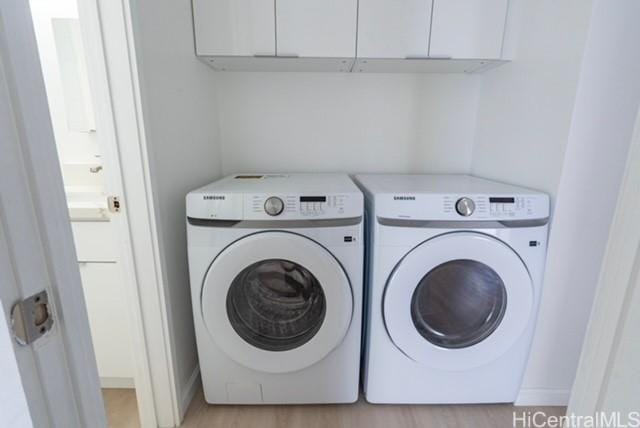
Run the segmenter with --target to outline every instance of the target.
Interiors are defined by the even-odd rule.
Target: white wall
[[[592,0],[569,0],[560,2],[551,0],[523,0],[522,13],[514,61],[484,74],[481,89],[473,156],[472,172],[477,175],[532,187],[549,192],[555,196],[560,176],[576,91],[581,60],[584,48]]]
[[[625,23],[600,11],[591,14],[593,2],[582,0],[560,1],[527,1],[524,5],[519,39],[516,46],[517,57],[514,62],[486,74],[482,83],[472,166],[474,174],[540,189],[551,193],[555,203],[545,282],[536,335],[518,404],[566,404],[574,377],[616,195],[636,110],[631,107],[637,100],[638,71],[633,44],[638,38]],[[620,8],[619,2],[602,2],[602,7]],[[627,10],[627,16],[637,16],[637,12]]]
[[[147,143],[151,160],[150,171],[152,178],[155,204],[166,293],[176,369],[176,380],[181,408],[187,399],[198,363],[196,349],[187,262],[185,219],[185,195],[191,190],[218,178],[221,171],[217,135],[214,72],[195,58],[194,48],[190,1],[168,1],[140,0],[133,3],[134,34],[141,85],[143,111]]]
[[[468,172],[470,168],[480,76],[455,74],[445,75],[296,73],[216,73],[218,87],[220,137],[224,172],[326,171],[365,172]]]
[[[590,313],[622,176],[640,102],[640,51],[637,46],[640,34],[637,18],[640,14],[640,3],[633,0],[599,1],[594,8],[586,46],[558,191],[553,230],[551,234],[545,286],[544,304],[541,310],[537,336],[525,381],[524,387],[562,390],[571,388],[574,378]]]

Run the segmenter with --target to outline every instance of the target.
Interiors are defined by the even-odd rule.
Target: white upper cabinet
[[[505,62],[501,57],[509,0],[193,0],[196,52],[209,66],[222,71],[279,71],[388,72],[482,72]]]
[[[196,46],[197,54],[207,56],[238,56],[275,55],[276,51],[275,26],[275,0],[193,0],[193,6]]]
[[[432,57],[472,58],[497,59],[501,57],[501,53],[508,5],[508,0],[434,0],[429,54]]]
[[[360,0],[358,14],[358,58],[390,58],[401,59],[414,57],[419,58],[428,56],[429,37],[431,16],[432,0]]]
[[[321,58],[334,57],[351,58],[355,57],[357,18],[357,0],[276,0],[276,23],[277,56],[292,56]]]

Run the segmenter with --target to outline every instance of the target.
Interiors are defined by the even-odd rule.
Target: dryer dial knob
[[[266,199],[264,205],[264,209],[267,214],[271,216],[276,216],[282,213],[284,209],[284,203],[282,199],[278,197],[270,197]]]
[[[459,198],[456,203],[455,207],[458,214],[465,217],[472,215],[475,209],[475,204],[472,199],[467,197]]]

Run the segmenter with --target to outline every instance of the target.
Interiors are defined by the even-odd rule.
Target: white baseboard
[[[568,405],[571,390],[565,389],[553,389],[531,388],[526,389],[521,389],[514,405],[519,406],[564,406]]]
[[[181,392],[180,403],[180,421],[184,420],[184,418],[189,406],[195,395],[200,385],[200,372],[199,365],[196,365],[192,373]]]
[[[135,389],[135,383],[133,378],[125,377],[100,377],[101,388],[110,389],[110,388],[119,389]]]

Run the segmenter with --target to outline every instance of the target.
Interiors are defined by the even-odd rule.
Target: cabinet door
[[[428,56],[428,45],[431,15],[432,0],[360,0],[358,14],[358,58],[393,58],[424,57]]]
[[[197,55],[222,56],[236,56],[275,55],[275,0],[193,0],[193,7]]]
[[[459,58],[473,58],[496,59],[501,57],[501,53],[508,2],[508,0],[434,0],[429,55]]]
[[[119,255],[117,236],[115,225],[111,222],[99,222],[91,221],[81,222],[73,221],[71,223],[78,262],[107,262],[116,261]]]
[[[128,321],[126,291],[119,265],[115,263],[80,263],[79,266],[96,357],[99,375],[104,382],[131,382],[133,375],[133,359],[131,347],[130,327]]]
[[[277,44],[277,52],[279,56],[323,57],[355,57],[357,18],[357,0],[276,0]]]

